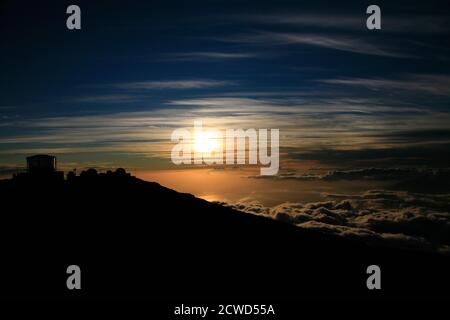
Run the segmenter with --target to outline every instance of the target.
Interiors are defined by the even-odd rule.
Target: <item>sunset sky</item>
[[[226,1],[110,1],[105,2],[77,1],[82,13],[82,30],[70,31],[65,27],[67,1],[37,1],[24,4],[20,1],[2,1],[0,8],[0,27],[2,31],[0,70],[0,174],[4,176],[24,166],[24,157],[41,152],[56,155],[61,169],[95,167],[101,169],[123,167],[142,177],[155,180],[184,192],[191,192],[212,200],[233,200],[257,194],[256,198],[272,205],[295,197],[305,199],[305,192],[290,196],[295,179],[250,179],[255,173],[248,167],[204,169],[200,172],[191,167],[178,167],[170,162],[171,133],[174,129],[193,126],[194,120],[203,120],[204,126],[217,129],[238,128],[280,128],[280,174],[323,174],[329,170],[380,167],[386,168],[411,167],[446,167],[450,159],[450,46],[449,5],[444,1],[394,1],[376,1],[382,11],[382,30],[370,31],[366,28],[366,9],[370,1],[349,1],[345,4],[335,1]],[[208,187],[192,183],[203,179],[217,182]],[[314,182],[314,187],[322,192],[331,188]],[[236,185],[247,185],[246,192],[236,193]],[[352,190],[353,184],[347,184],[339,190]],[[217,185],[230,186],[226,191]]]

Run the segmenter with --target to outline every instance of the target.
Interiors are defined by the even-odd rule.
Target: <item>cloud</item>
[[[116,84],[113,86],[120,89],[135,90],[172,89],[199,89],[221,87],[227,86],[236,84],[232,81],[224,81],[204,79],[202,80],[177,80],[157,81],[153,81],[133,82]]]
[[[300,13],[274,13],[270,14],[259,14],[241,15],[237,17],[241,21],[257,23],[264,25],[277,25],[300,26],[322,29],[345,30],[354,31],[366,31],[366,20],[367,16],[363,14],[348,15],[340,14],[322,14]],[[423,34],[450,33],[450,24],[447,17],[437,14],[433,15],[417,14],[412,14],[405,16],[390,14],[382,17],[382,26],[383,32],[394,33],[411,33],[411,32]]]
[[[243,15],[239,16],[240,20],[268,25],[280,25],[301,26],[316,27],[320,28],[347,29],[356,30],[361,29],[365,30],[366,26],[365,22],[367,18],[363,15],[333,15],[329,14],[325,15],[316,14],[294,13],[274,13],[272,14],[261,14]]]
[[[192,127],[194,119],[201,119],[206,127],[222,129],[229,128],[278,128],[282,134],[282,152],[286,151],[287,159],[298,160],[345,161],[350,165],[350,161],[394,157],[426,157],[443,161],[445,153],[443,147],[433,153],[420,151],[410,153],[404,148],[420,143],[435,146],[436,140],[445,143],[442,128],[448,127],[449,119],[448,113],[431,110],[411,104],[397,104],[385,101],[380,98],[341,98],[292,96],[232,97],[218,94],[199,96],[195,98],[175,99],[159,102],[149,102],[142,111],[93,113],[83,115],[31,118],[12,118],[1,122],[0,154],[18,152],[23,153],[26,148],[48,152],[58,147],[62,150],[80,150],[84,146],[87,150],[93,148],[98,151],[100,142],[109,151],[119,151],[130,152],[141,150],[154,153],[164,149],[164,155],[168,155],[172,145],[170,141],[171,131],[176,128]],[[371,166],[376,164],[360,163],[356,166]],[[417,132],[408,132],[414,127]]]
[[[252,176],[249,178],[262,179],[291,180],[302,180],[306,181],[315,180],[334,181],[347,180],[395,180],[408,179],[414,177],[414,178],[425,179],[431,177],[440,177],[444,179],[450,179],[450,170],[446,169],[399,168],[368,168],[345,170],[333,170],[323,174],[305,173],[300,174],[293,172],[287,172],[274,176]]]
[[[194,61],[201,60],[199,61],[210,60],[232,60],[243,59],[256,58],[260,56],[260,54],[253,53],[235,52],[203,52],[197,51],[199,52],[195,52],[179,53],[170,54],[163,60],[180,61]]]
[[[368,168],[345,170],[333,170],[322,174],[314,173],[298,173],[291,171],[280,172],[277,176],[249,176],[249,178],[259,179],[276,180],[316,181],[334,182],[337,181],[354,181],[389,182],[389,188],[397,190],[401,190],[427,193],[432,192],[450,192],[450,168],[406,168]],[[443,160],[446,166],[448,161]],[[427,161],[428,166],[431,161]]]
[[[222,93],[216,96],[210,96],[205,98],[185,99],[172,100],[167,102],[168,105],[183,106],[189,106],[199,108],[208,108],[204,110],[234,112],[243,112],[244,107],[246,112],[266,112],[274,114],[296,114],[304,116],[307,115],[327,115],[332,118],[338,114],[350,115],[348,114],[372,115],[397,113],[405,116],[416,113],[422,115],[428,111],[418,107],[390,105],[389,103],[377,99],[351,98],[340,97],[336,98],[324,98],[310,97],[306,94],[300,93],[295,94],[291,93],[286,95],[276,92],[264,92],[260,94],[257,92],[252,92],[246,97],[240,97],[238,94]],[[321,95],[326,95],[323,91]],[[347,121],[352,120],[348,117]]]
[[[309,45],[331,49],[348,52],[378,56],[393,57],[412,57],[411,55],[398,52],[390,48],[373,43],[361,37],[341,35],[335,34],[331,35],[308,33],[278,32],[259,32],[254,34],[240,35],[223,38],[216,38],[216,40],[230,42],[260,45],[293,45],[298,44]]]
[[[398,79],[365,78],[346,78],[319,80],[323,83],[338,85],[358,86],[373,90],[400,90],[414,93],[418,92],[435,95],[450,96],[450,75],[440,74],[410,74]]]
[[[381,147],[369,147],[369,139],[365,146],[361,145],[356,148],[340,149],[331,147],[325,148],[311,148],[303,150],[293,147],[285,147],[284,149],[292,159],[296,159],[306,161],[318,161],[324,164],[336,166],[345,163],[347,167],[389,166],[422,166],[427,167],[431,166],[442,167],[447,167],[450,162],[450,143],[445,141],[437,143],[435,138],[430,138],[426,136],[421,137],[417,137],[412,140],[400,141],[396,138],[396,131],[386,133],[388,134],[379,140]],[[389,127],[386,127],[385,131],[389,131]]]
[[[91,103],[117,103],[134,102],[139,101],[142,99],[140,97],[132,95],[100,95],[96,96],[86,96],[84,97],[74,98],[66,101],[72,102]]]
[[[265,207],[256,201],[231,204],[224,204],[241,211],[269,217],[289,223],[294,224],[300,228],[311,229],[344,237],[358,239],[369,243],[418,250],[436,251],[450,254],[450,194],[435,195],[381,190],[372,190],[353,195],[333,194],[324,195],[330,200],[320,202],[306,203],[285,203],[272,207]]]

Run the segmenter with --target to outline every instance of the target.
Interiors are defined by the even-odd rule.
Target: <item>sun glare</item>
[[[219,148],[219,143],[218,138],[214,133],[209,131],[204,131],[206,132],[200,132],[196,133],[194,143],[194,150],[198,152],[207,153],[213,152]]]

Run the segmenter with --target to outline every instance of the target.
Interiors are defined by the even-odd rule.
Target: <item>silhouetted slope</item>
[[[449,277],[447,273],[450,264],[448,257],[431,254],[407,252],[393,249],[369,247],[361,243],[300,229],[285,223],[239,212],[148,182],[126,176],[103,175],[78,177],[69,181],[0,181],[0,192],[2,199],[2,245],[4,249],[2,264],[4,280],[0,287],[4,295],[105,297],[150,297],[158,299],[239,299],[297,299],[301,297],[388,296],[448,296]],[[375,292],[366,290],[366,267],[372,264],[380,265],[382,272],[382,292]],[[78,292],[66,290],[66,267],[72,264],[80,265],[82,272],[82,290]]]

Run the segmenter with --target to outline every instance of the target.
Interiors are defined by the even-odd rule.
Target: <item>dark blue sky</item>
[[[57,154],[62,160],[73,165],[117,163],[156,167],[166,159],[171,129],[191,124],[201,116],[214,127],[255,126],[281,128],[285,160],[308,159],[321,162],[376,161],[391,158],[394,164],[442,165],[435,154],[448,161],[450,84],[449,5],[444,1],[376,1],[382,11],[382,30],[368,31],[365,25],[365,10],[372,1],[298,1],[144,1],[2,1],[0,8],[1,46],[0,75],[0,164],[5,168],[20,164],[25,155],[40,152]],[[71,4],[80,5],[82,14],[82,30],[69,32],[66,27],[66,7]]]

